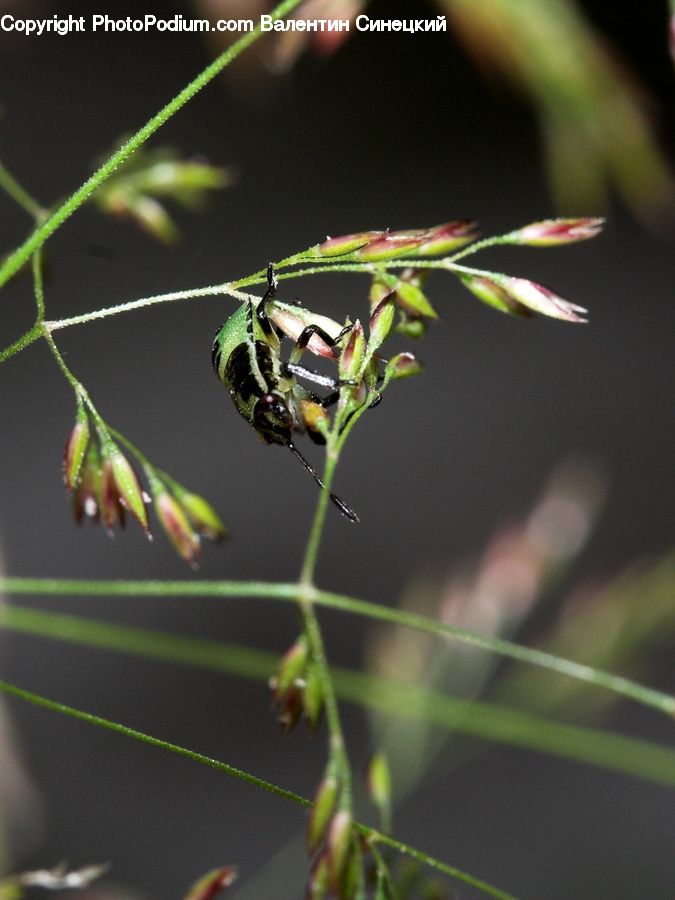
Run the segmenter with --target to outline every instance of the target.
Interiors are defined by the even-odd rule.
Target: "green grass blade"
[[[342,700],[397,716],[418,719],[477,738],[546,753],[639,777],[670,787],[675,787],[675,751],[652,743],[587,727],[558,723],[539,716],[491,703],[453,698],[429,689],[338,668],[332,668],[337,694]],[[265,682],[277,668],[278,660],[274,654],[206,639],[191,638],[17,606],[0,607],[0,627],[33,636],[66,641],[82,645],[220,672]]]

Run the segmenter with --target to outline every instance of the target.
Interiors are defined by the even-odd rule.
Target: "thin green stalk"
[[[1,161],[0,164],[0,190],[2,190],[12,199],[30,216],[38,222],[42,221],[48,213],[21,185],[7,169]]]
[[[261,32],[258,26],[254,31],[246,33],[207,67],[154,116],[115,153],[67,200],[38,227],[19,248],[11,254],[0,268],[0,288],[12,277],[30,257],[114,172],[124,161],[203,88],[240,54],[259,38]],[[298,6],[301,0],[283,0],[271,14],[273,21],[282,18]]]
[[[54,340],[49,331],[43,328],[43,336],[53,355],[60,370],[75,392],[79,396],[90,401],[86,390],[81,383],[71,371],[67,365]],[[96,411],[92,407],[92,412],[97,415]]]
[[[407,257],[381,260],[376,262],[351,260],[339,261],[328,257],[323,263],[316,259],[311,259],[311,265],[286,271],[279,271],[276,276],[279,281],[312,275],[338,272],[359,273],[372,275],[382,270],[411,268],[420,269],[433,269],[449,271],[483,271],[469,269],[456,265],[456,260],[485,247],[509,243],[502,238],[489,238],[461,253],[439,258],[417,258],[413,256]],[[266,274],[261,270],[231,283],[237,288],[243,288],[265,283]],[[299,265],[310,261],[297,260],[293,265]]]
[[[36,322],[33,326],[14,342],[0,352],[0,363],[2,363],[23,350],[43,337],[44,331],[41,323]]]
[[[339,709],[321,630],[313,605],[315,569],[337,458],[334,446],[337,439],[337,429],[328,437],[325,469],[323,475],[324,486],[320,492],[306,548],[297,589],[297,597],[312,655],[321,682],[329,734],[329,764],[335,767],[340,787],[340,806],[352,814],[352,781],[350,764],[345,744]]]
[[[228,764],[180,746],[159,739],[140,731],[41,696],[4,681],[0,681],[0,692],[32,704],[117,733],[186,758],[253,785],[267,792],[291,801],[305,808],[311,807],[311,801],[297,794]],[[474,887],[499,900],[516,900],[512,896],[470,875],[443,863],[425,853],[393,839],[380,834],[368,826],[356,822],[355,828],[369,840],[386,844],[420,862],[456,879]]]
[[[261,789],[294,802],[305,807],[310,807],[312,803],[299,795],[230,765],[177,745],[151,736],[143,732],[49,699],[0,680],[0,691],[38,706],[111,731],[170,752],[209,767],[255,786]]]
[[[385,267],[446,268],[447,264],[493,246],[508,244],[512,243],[510,239],[512,232],[503,235],[493,236],[472,243],[458,251],[441,259],[416,258],[413,251],[409,256],[382,260],[377,262],[369,261],[359,261],[358,254],[350,253],[339,256],[315,256],[315,247],[311,247],[304,251],[285,258],[275,264],[276,271],[291,266],[298,266],[311,263],[312,269],[302,269],[276,275],[279,279],[296,277],[307,274],[315,274],[325,271],[340,271],[364,272],[376,271],[379,266]],[[261,269],[234,282],[238,288],[266,282],[266,269]]]
[[[39,248],[33,255],[32,260],[32,268],[37,314],[36,322],[41,324],[44,320],[45,314],[44,286],[42,266],[42,252]]]
[[[388,846],[426,866],[434,869],[450,877],[458,879],[491,896],[506,900],[517,900],[514,896],[497,889],[485,882],[478,879],[467,880],[466,874],[431,857],[425,853],[417,850],[393,838],[362,826],[356,825],[357,829],[373,843],[374,842]]]
[[[88,391],[72,372],[67,365],[54,340],[50,332],[47,328],[43,327],[43,335],[55,359],[60,370],[73,389],[77,398],[80,398],[87,406],[98,429],[101,439],[105,442],[110,440],[110,432],[107,424],[98,411]]]
[[[80,315],[53,321],[45,322],[45,326],[52,332],[64,328],[80,325],[130,311],[164,303],[198,298],[208,296],[228,295],[239,301],[250,299],[258,299],[249,294],[245,294],[234,289],[227,284],[221,284],[206,287],[168,293],[149,297],[127,302],[111,307],[104,308]]]
[[[323,262],[314,259],[311,266],[277,274],[278,280],[292,279],[317,274],[341,272],[374,275],[378,270],[415,267],[449,271],[455,273],[502,277],[499,273],[457,265],[457,260],[485,248],[502,244],[508,244],[507,235],[482,240],[451,256],[438,259],[403,258],[382,261],[378,263],[351,261],[346,262],[328,258]],[[76,316],[44,322],[45,328],[51,332],[61,329],[76,326],[123,313],[159,304],[211,296],[227,295],[240,302],[259,299],[254,295],[243,292],[237,288],[264,284],[266,280],[266,270],[260,270],[237,281],[156,295],[96,310]],[[19,352],[40,336],[33,329],[5,350],[0,352],[0,362]],[[293,262],[288,264],[299,265],[303,260],[292,257]],[[31,338],[24,343],[26,337]]]
[[[533,713],[516,710],[491,702],[447,696],[433,689],[337,667],[331,667],[336,693],[341,700],[398,717],[424,721],[442,728],[481,739],[548,754],[650,780],[663,786],[675,788],[675,751],[653,743],[588,727],[556,722]],[[0,627],[15,633],[126,654],[166,663],[190,666],[266,683],[279,662],[275,654],[252,648],[207,639],[190,637],[60,613],[53,613],[17,605],[0,605]]]
[[[226,295],[240,302],[248,300],[259,300],[258,296],[238,290],[242,287],[247,287],[266,283],[266,275],[259,272],[237,281],[156,295],[96,310],[80,315],[44,322],[50,332],[91,322],[131,311],[165,303],[214,296]],[[441,259],[417,259],[391,260],[376,264],[372,263],[334,263],[277,273],[278,280],[294,279],[316,274],[342,272],[372,275],[380,268],[425,268],[476,274],[496,274],[461,266],[454,266],[453,256]]]
[[[460,641],[518,661],[550,670],[612,692],[671,716],[675,716],[675,697],[624,678],[538,650],[437,621],[432,618],[387,607],[372,602],[314,588],[310,593],[313,604]],[[129,581],[20,578],[0,578],[0,591],[12,595],[49,595],[148,597],[258,598],[297,602],[299,586],[295,583],[216,581]]]
[[[326,463],[322,478],[325,486],[320,492],[303,561],[300,578],[301,584],[314,590],[314,576],[326,513],[330,497],[330,492],[339,455],[336,449],[337,436],[331,436],[327,446]]]
[[[454,263],[458,260],[488,248],[495,246],[513,244],[509,239],[511,233],[508,234],[490,237],[475,242],[450,255],[448,259]]]

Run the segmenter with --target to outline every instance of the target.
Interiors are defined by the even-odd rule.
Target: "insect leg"
[[[326,409],[333,405],[339,400],[340,392],[337,390],[324,397],[320,402],[324,409]]]
[[[256,307],[256,316],[258,323],[267,339],[278,340],[278,339],[267,314],[267,304],[275,297],[278,282],[274,273],[274,264],[270,262],[267,269],[267,273],[268,289]]]
[[[326,331],[319,326],[314,324],[310,324],[303,329],[296,341],[290,356],[290,363],[294,364],[298,363],[312,336],[316,334],[331,348],[335,347],[346,334],[352,329],[353,325],[346,325],[335,338],[331,337]]]
[[[285,374],[290,374],[294,375],[321,386],[330,388],[334,390],[344,385],[350,385],[354,386],[358,383],[351,379],[337,379],[319,372],[294,363],[291,362],[283,364],[282,368]]]

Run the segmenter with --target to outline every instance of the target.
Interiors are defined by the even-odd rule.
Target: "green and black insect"
[[[318,323],[307,324],[300,333],[286,362],[281,359],[281,337],[268,317],[269,305],[275,297],[277,286],[273,264],[269,263],[267,272],[268,290],[259,302],[247,301],[217,330],[212,350],[212,365],[218,377],[227,389],[238,411],[268,444],[279,444],[288,447],[321,488],[325,487],[318,474],[295,446],[292,434],[307,432],[314,443],[325,444],[325,439],[315,424],[322,411],[338,400],[340,387],[347,383],[299,365],[299,361],[314,334],[335,354],[335,348],[353,326],[346,325],[336,337],[332,337]],[[328,389],[332,392],[322,399],[298,383],[296,376]],[[330,498],[344,516],[356,524],[359,518],[339,497],[331,493]]]

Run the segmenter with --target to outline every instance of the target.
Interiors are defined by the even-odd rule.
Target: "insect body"
[[[238,411],[260,435],[266,443],[287,446],[319,485],[323,488],[322,480],[293,443],[293,432],[308,430],[311,438],[318,443],[325,443],[325,439],[313,424],[319,417],[315,414],[337,400],[342,382],[300,366],[298,361],[310,341],[315,335],[329,348],[334,348],[351,326],[346,326],[335,339],[317,324],[309,324],[302,329],[296,341],[288,362],[282,361],[280,338],[268,316],[268,304],[273,301],[277,285],[272,264],[268,268],[268,290],[258,304],[248,300],[217,330],[212,350],[213,369],[227,389]],[[331,394],[322,400],[297,382],[296,375],[333,390]],[[331,493],[330,498],[344,516],[355,523],[359,517],[338,497]],[[302,414],[305,408],[313,409],[313,415]]]

